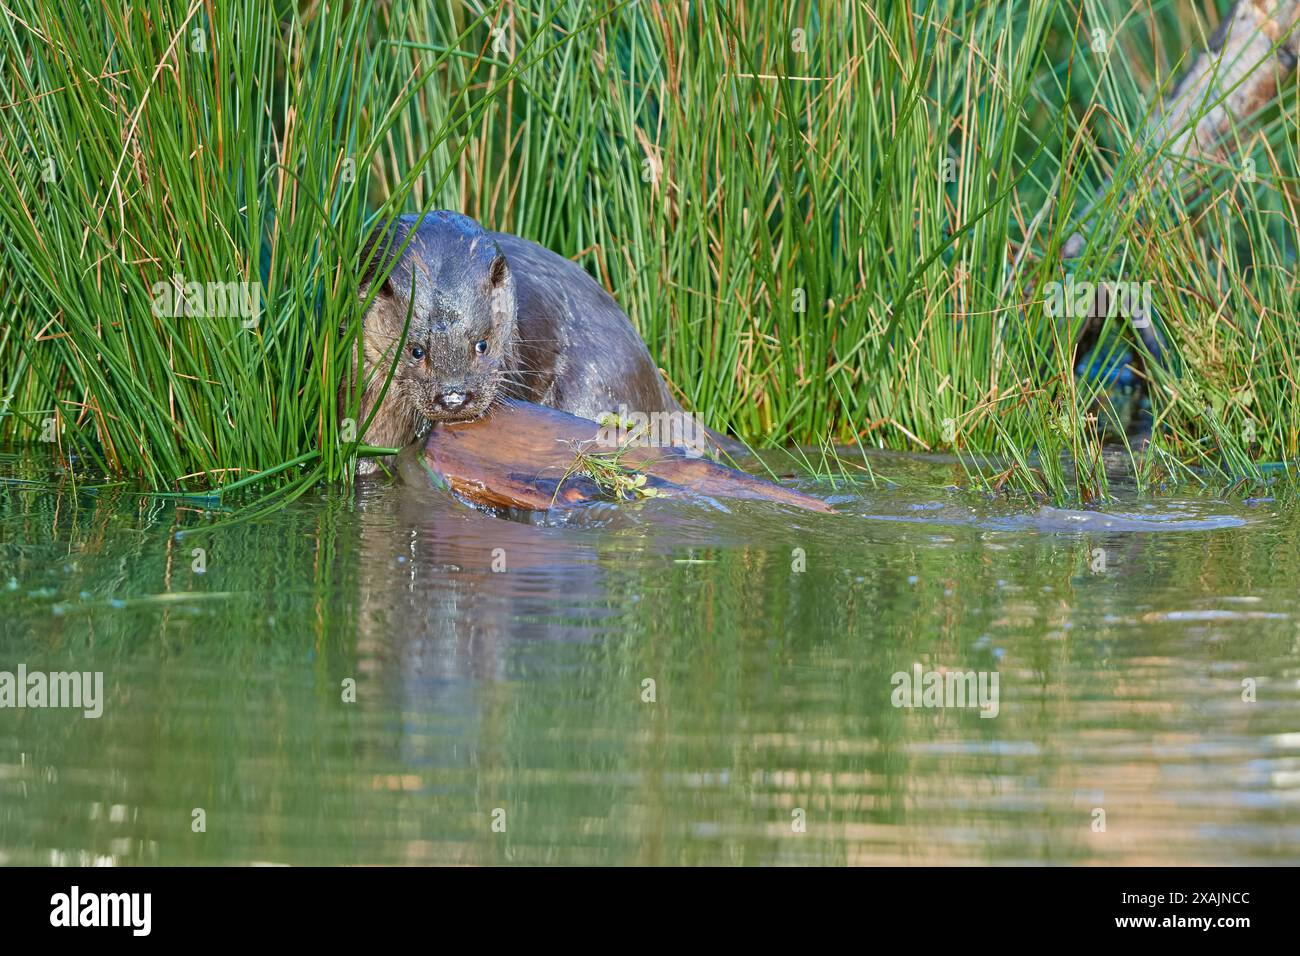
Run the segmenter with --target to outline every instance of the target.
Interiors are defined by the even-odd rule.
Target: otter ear
[[[359,286],[359,297],[364,301],[368,296],[370,292],[372,284],[372,279],[364,279]],[[389,295],[393,295],[393,290],[390,276],[381,284],[377,293],[378,296]]]
[[[489,267],[489,283],[492,288],[500,288],[509,275],[508,265],[504,255],[498,254],[493,260]]]
[[[363,298],[368,295],[373,282],[378,275],[384,273],[384,281],[379,290],[379,294],[393,294],[394,290],[391,283],[393,267],[400,247],[405,240],[408,230],[402,220],[392,220],[375,228],[363,244],[360,257],[359,290]]]

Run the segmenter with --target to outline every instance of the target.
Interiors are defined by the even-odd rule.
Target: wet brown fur
[[[519,398],[589,419],[621,408],[644,413],[683,412],[670,394],[645,345],[614,299],[578,265],[532,242],[513,235],[487,232],[473,219],[444,210],[422,218],[402,217],[375,234],[363,253],[362,298],[378,278],[384,280],[363,320],[363,390],[359,422],[363,425],[372,409],[379,408],[361,440],[375,447],[401,447],[417,439],[431,422],[472,420],[487,413],[498,398]],[[438,403],[452,388],[467,396],[464,406],[449,410]],[[344,405],[356,384],[349,382],[339,398]],[[384,393],[384,385],[396,353],[398,362]],[[374,462],[362,462],[362,473],[375,471]],[[475,352],[476,342],[487,342],[485,354]]]

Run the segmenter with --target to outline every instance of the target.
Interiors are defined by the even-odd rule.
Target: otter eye
[[[486,353],[488,348],[488,344],[487,340],[480,340],[475,345],[475,350],[477,354],[482,355]]]
[[[413,359],[419,360],[423,358],[425,354],[425,352],[423,348],[417,345],[413,345],[410,349],[410,353]]]

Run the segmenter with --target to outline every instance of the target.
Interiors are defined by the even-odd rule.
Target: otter
[[[422,216],[401,216],[378,229],[365,244],[360,294],[364,303],[375,281],[387,272],[362,322],[362,393],[359,422],[364,423],[378,402],[378,408],[361,441],[375,447],[402,447],[420,438],[431,424],[472,420],[483,416],[501,399],[521,399],[596,421],[605,413],[663,416],[673,430],[670,443],[708,454],[736,445],[694,423],[670,394],[643,341],[614,299],[581,266],[520,236],[488,231],[474,219],[449,210]],[[360,474],[377,472],[379,463],[369,459],[357,465]],[[339,402],[344,406],[356,382],[344,381]],[[379,399],[395,355],[398,361],[381,403]]]

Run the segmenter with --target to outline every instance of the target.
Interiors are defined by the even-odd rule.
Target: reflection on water
[[[1297,645],[1300,510],[1271,502],[1128,500],[1106,515],[1011,505],[949,490],[951,467],[911,462],[897,484],[855,491],[808,484],[804,489],[835,496],[844,515],[823,517],[739,502],[724,510],[679,500],[596,506],[564,521],[529,523],[487,517],[431,492],[384,485],[321,494],[258,522],[176,537],[205,518],[150,497],[0,483],[0,669],[104,671],[107,702],[98,721],[64,710],[0,709],[0,863],[850,863],[1037,862],[1082,863],[1300,862],[1300,649]],[[998,672],[1001,704],[994,720],[971,708],[894,708],[892,676],[913,670]],[[203,809],[207,832],[193,833],[194,810]]]

